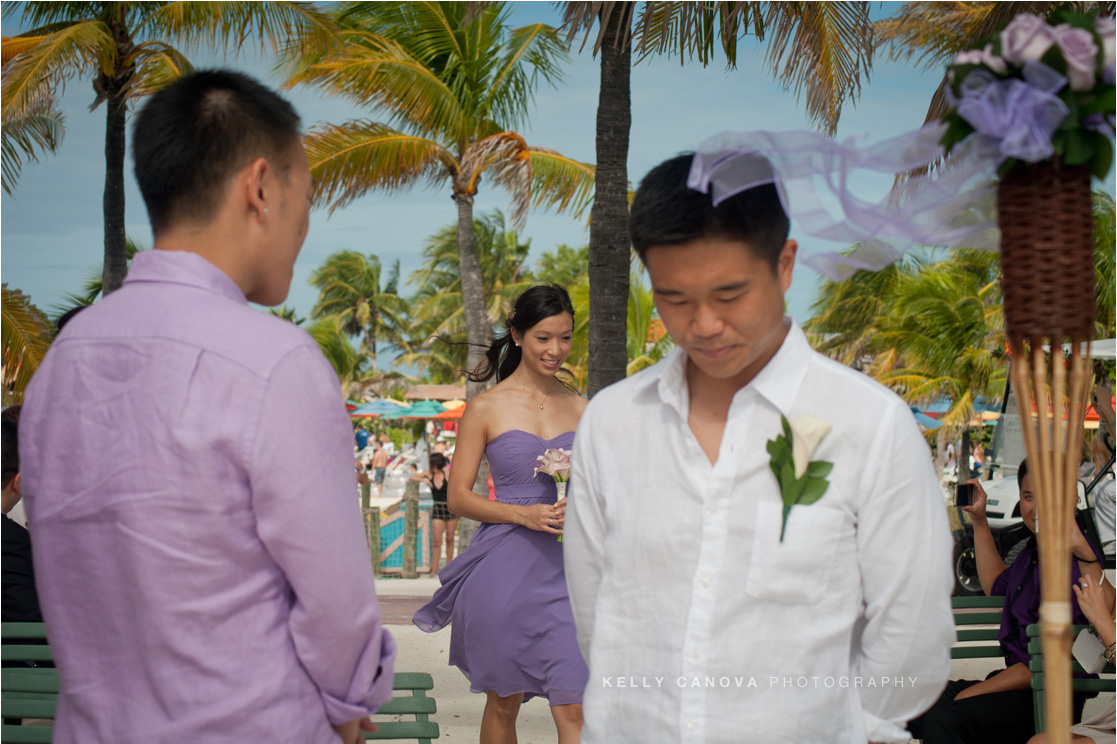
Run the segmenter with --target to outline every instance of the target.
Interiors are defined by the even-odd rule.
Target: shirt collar
[[[768,401],[785,416],[790,416],[793,404],[805,377],[812,350],[802,330],[789,316],[785,316],[785,322],[788,326],[788,333],[776,354],[748,385]]]
[[[785,316],[784,322],[788,327],[788,333],[776,354],[751,382],[740,391],[751,389],[772,403],[774,407],[786,416],[790,414],[791,409],[803,381],[812,351],[802,330],[792,318]],[[677,346],[666,358],[633,381],[636,395],[654,386],[662,401],[676,408],[685,419],[689,402],[686,378],[687,353]]]
[[[225,297],[240,304],[248,304],[242,291],[229,276],[200,255],[189,251],[172,251],[156,249],[137,253],[133,259],[125,284],[142,282],[169,283],[196,287]]]

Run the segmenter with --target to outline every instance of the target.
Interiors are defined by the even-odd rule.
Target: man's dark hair
[[[154,94],[137,116],[133,131],[135,174],[156,235],[178,222],[206,223],[216,215],[231,176],[253,160],[264,156],[285,176],[289,168],[289,151],[300,135],[300,120],[293,107],[276,93],[244,75],[229,70],[200,71],[179,80]]]
[[[20,471],[20,466],[18,448],[18,423],[14,420],[5,419],[0,421],[0,446],[2,450],[0,456],[0,488],[7,488],[13,479]]]
[[[648,247],[680,244],[703,238],[726,238],[743,242],[776,273],[780,254],[788,238],[790,224],[774,185],[768,184],[748,189],[713,206],[711,195],[688,188],[687,180],[694,154],[688,153],[663,162],[651,170],[642,181],[632,202],[629,219],[629,235],[633,248],[643,262]]]
[[[1028,470],[1028,466],[1026,458],[1020,464],[1018,468],[1017,473],[1018,488],[1022,488],[1023,480],[1027,476]]]

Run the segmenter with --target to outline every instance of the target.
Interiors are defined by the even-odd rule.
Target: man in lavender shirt
[[[252,741],[308,744],[362,741],[368,715],[391,696],[395,643],[382,627],[355,491],[351,431],[335,374],[312,339],[295,325],[250,308],[249,301],[272,306],[284,301],[307,229],[312,182],[299,136],[299,118],[286,101],[243,75],[205,71],[188,77],[154,95],[137,117],[134,130],[135,173],[152,222],[156,250],[137,255],[123,287],[75,318],[56,340],[27,392],[20,436],[24,490],[35,531],[34,556],[45,623],[62,679],[54,742],[181,742]]]

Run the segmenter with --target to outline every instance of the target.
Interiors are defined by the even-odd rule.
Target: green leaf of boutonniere
[[[791,508],[796,505],[811,505],[820,499],[828,489],[829,483],[827,478],[833,467],[833,462],[817,461],[796,463],[796,444],[800,447],[801,457],[806,460],[830,430],[829,425],[812,416],[798,416],[794,425],[781,415],[783,434],[767,442],[766,449],[770,456],[770,466],[780,487],[783,506],[780,540],[782,544]],[[802,473],[796,477],[796,470]]]

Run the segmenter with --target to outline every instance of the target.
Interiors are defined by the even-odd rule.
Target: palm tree
[[[285,306],[268,308],[267,312],[274,316],[287,321],[295,325],[300,326],[305,322],[306,318],[298,316],[296,309],[286,305]]]
[[[337,373],[341,385],[340,392],[343,400],[348,398],[350,387],[367,381],[372,374],[373,358],[369,354],[358,351],[349,341],[341,320],[337,315],[320,318],[308,327],[307,331],[318,344],[323,354]]]
[[[92,305],[97,299],[103,295],[103,279],[104,273],[102,265],[97,265],[87,274],[80,291],[63,294],[63,303],[51,308],[51,319],[56,322],[61,317],[78,308]],[[130,268],[133,259],[137,253],[148,249],[130,235],[126,235],[126,267]]]
[[[417,286],[416,294],[409,301],[415,321],[410,337],[410,345],[414,350],[399,357],[399,362],[417,365],[433,381],[449,383],[460,379],[469,361],[466,323],[461,291],[460,255],[457,226],[449,225],[438,231],[423,249],[424,263],[408,278],[408,284]],[[516,231],[508,228],[502,212],[495,210],[474,221],[475,244],[481,269],[486,322],[491,329],[509,312],[516,297],[531,285],[532,279],[526,264],[531,241],[521,242]]]
[[[631,375],[653,365],[662,359],[674,345],[657,316],[652,291],[644,282],[641,276],[634,269],[630,276],[630,285],[627,319],[626,350],[627,356],[626,375]]]
[[[678,52],[682,60],[696,55],[705,66],[720,47],[730,67],[735,66],[737,38],[751,32],[761,39],[769,35],[767,63],[784,89],[794,89],[797,96],[806,91],[807,115],[833,134],[844,100],[859,93],[861,77],[871,67],[873,36],[866,2],[784,3],[736,2],[710,3],[645,2],[633,28],[633,3],[565,2],[565,22],[572,35],[599,26],[594,52],[601,52],[601,82],[597,120],[597,174],[590,232],[590,265],[591,303],[589,395],[624,377],[626,368],[625,317],[630,246],[627,236],[627,156],[631,113],[629,80],[632,48],[642,55]]]
[[[860,271],[843,282],[824,281],[811,308],[812,317],[802,325],[816,350],[842,363],[874,377],[894,369],[896,362],[896,349],[880,346],[878,335],[882,329],[880,324],[888,321],[887,304],[894,293],[896,284],[902,275],[917,273],[925,262],[922,254],[911,254],[908,260],[893,264],[877,272]]]
[[[319,297],[311,312],[311,319],[336,318],[342,331],[350,337],[363,336],[363,343],[375,366],[378,337],[395,342],[400,340],[408,324],[406,303],[397,295],[399,276],[398,259],[382,285],[382,267],[378,257],[371,254],[366,256],[353,251],[341,251],[330,255],[322,265],[312,273],[309,280],[310,284],[319,290]]]
[[[56,108],[53,92],[47,84],[40,84],[36,90],[30,92],[18,104],[4,109],[0,134],[2,138],[2,188],[10,195],[22,171],[24,160],[37,161],[40,151],[56,151],[64,135],[64,117]],[[3,88],[7,86],[12,60],[33,48],[41,41],[43,37],[21,38],[10,38],[4,37],[0,46],[0,78]]]
[[[976,396],[997,397],[1004,389],[1006,372],[1003,362],[1005,342],[999,275],[995,254],[978,251],[955,251],[949,260],[932,264],[917,274],[903,274],[896,283],[886,311],[889,319],[879,338],[879,344],[897,349],[903,362],[900,368],[881,374],[878,379],[898,392],[909,402],[918,403],[948,397],[952,400],[950,409],[940,417],[948,437],[962,432],[962,449],[959,460],[959,481],[968,476],[970,420],[974,417]]]
[[[1095,250],[1094,257],[1095,273],[1096,323],[1095,338],[1111,338],[1117,335],[1117,310],[1114,289],[1117,284],[1117,262],[1115,258],[1115,206],[1113,197],[1103,190],[1095,189],[1093,193]]]
[[[21,403],[25,389],[45,356],[53,337],[53,327],[43,312],[33,305],[28,297],[18,290],[9,289],[5,282],[0,290],[0,314],[2,318],[2,366],[3,404],[7,406]]]
[[[2,14],[7,18],[19,9],[23,25],[35,26],[17,38],[35,38],[37,43],[14,58],[5,73],[0,112],[5,123],[32,108],[32,103],[45,89],[60,90],[71,77],[92,75],[95,98],[92,107],[105,103],[106,116],[104,214],[104,286],[107,293],[119,287],[126,273],[124,180],[125,124],[128,105],[193,70],[189,60],[172,44],[180,43],[189,47],[234,40],[241,44],[251,33],[275,47],[296,35],[307,45],[326,45],[334,30],[329,18],[302,2],[44,2],[5,3]]]
[[[462,299],[469,346],[469,366],[478,364],[493,335],[486,313],[482,271],[474,236],[473,202],[483,175],[512,194],[512,223],[520,226],[530,204],[577,212],[587,204],[592,191],[593,168],[546,149],[530,146],[512,129],[524,122],[537,82],[556,83],[560,78],[559,64],[565,53],[544,23],[509,30],[507,7],[491,5],[480,10],[466,23],[467,3],[441,2],[383,3],[356,2],[344,5],[335,18],[343,30],[344,49],[304,61],[292,55],[287,61],[295,68],[288,85],[306,83],[387,113],[389,124],[364,120],[317,126],[306,139],[310,165],[318,183],[317,198],[336,209],[376,189],[393,190],[418,184],[449,185],[458,211],[457,232]],[[481,384],[468,383],[467,399],[481,390]]]

